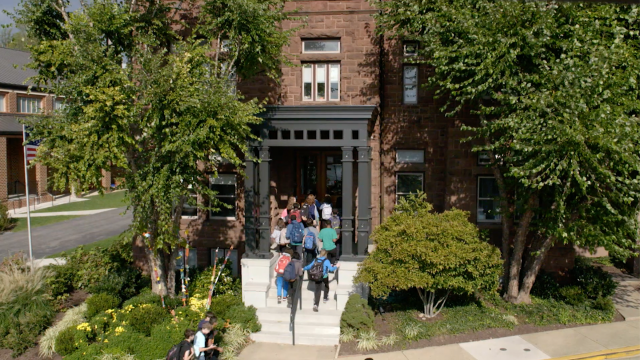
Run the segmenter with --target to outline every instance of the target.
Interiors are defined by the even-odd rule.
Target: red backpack
[[[280,275],[284,274],[285,269],[291,260],[291,256],[287,254],[282,254],[278,260],[278,261],[275,268],[275,272]]]

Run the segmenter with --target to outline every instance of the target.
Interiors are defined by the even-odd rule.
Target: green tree
[[[435,317],[445,304],[450,292],[471,294],[478,290],[496,291],[501,270],[501,261],[498,249],[481,240],[478,228],[468,221],[469,213],[456,209],[435,213],[431,204],[426,201],[426,195],[423,193],[400,199],[393,213],[385,222],[375,229],[372,235],[376,248],[362,263],[354,281],[370,284],[372,296],[385,297],[392,291],[416,288],[424,304],[424,314],[428,317]]]
[[[115,166],[123,169],[124,183],[133,216],[132,229],[136,238],[145,232],[151,273],[158,272],[160,284],[153,283],[153,292],[175,294],[174,266],[177,248],[186,244],[178,235],[182,208],[186,202],[196,206],[189,194],[193,191],[211,200],[211,206],[197,205],[214,211],[223,205],[208,186],[208,178],[217,176],[219,158],[226,159],[240,170],[249,139],[253,138],[251,126],[258,123],[261,104],[254,100],[246,100],[235,89],[237,77],[245,79],[259,73],[274,77],[284,57],[280,50],[288,42],[290,31],[283,31],[278,25],[289,15],[283,11],[284,0],[208,0],[204,1],[102,0],[81,3],[80,11],[66,12],[67,0],[24,0],[13,15],[16,23],[25,24],[30,36],[39,41],[30,47],[33,60],[31,66],[39,72],[33,80],[65,99],[63,109],[32,122],[34,137],[43,140],[36,160],[55,170],[52,181],[58,189],[77,183],[81,190],[100,185],[103,170]]]
[[[603,246],[612,251],[630,254],[638,225],[636,217],[640,195],[640,136],[639,109],[640,43],[638,35],[640,27],[640,8],[631,5],[560,2],[493,0],[398,0],[380,3],[383,10],[378,18],[379,31],[390,33],[393,38],[418,40],[422,47],[414,61],[432,66],[435,71],[425,85],[436,89],[436,94],[448,99],[442,110],[452,117],[465,106],[479,116],[481,122],[462,126],[474,134],[466,141],[473,141],[475,151],[487,151],[492,159],[491,166],[500,191],[500,212],[502,217],[505,299],[512,302],[530,302],[529,294],[546,253],[553,245],[570,243],[591,248]],[[527,239],[534,239],[527,252]]]

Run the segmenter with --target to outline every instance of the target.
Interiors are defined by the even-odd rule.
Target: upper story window
[[[404,104],[417,104],[418,92],[418,66],[413,65],[404,66],[403,73],[403,100]]]
[[[0,94],[0,112],[4,112],[5,110],[5,96],[4,94]]]
[[[23,113],[40,113],[41,107],[41,99],[37,98],[29,97],[18,97],[18,112]]]
[[[414,41],[406,41],[403,43],[403,47],[404,55],[407,56],[413,56],[417,55],[419,49],[418,42]]]
[[[425,161],[424,150],[396,150],[396,162],[401,163],[414,163],[423,164]]]
[[[54,104],[54,110],[60,110],[64,108],[65,107],[64,100],[62,99],[55,99]]]
[[[340,40],[303,40],[302,53],[340,53]]]
[[[482,151],[477,153],[478,158],[477,159],[477,164],[480,165],[489,165],[491,164],[491,160],[490,155],[488,151]]]
[[[494,177],[487,177],[483,176],[478,178],[477,216],[477,222],[501,222],[501,216],[499,212],[499,190],[497,184],[497,182]]]
[[[217,192],[216,198],[225,204],[226,204],[232,207],[230,208],[219,206],[219,211],[211,212],[210,217],[213,219],[235,219],[236,215],[236,174],[218,174],[217,178],[211,177],[210,180],[210,186],[212,190]]]
[[[340,101],[340,64],[336,63],[307,63],[303,65],[303,100],[308,101]]]

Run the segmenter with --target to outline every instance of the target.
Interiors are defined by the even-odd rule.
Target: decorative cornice
[[[377,107],[374,105],[341,105],[331,106],[298,105],[294,106],[266,106],[265,111],[258,116],[271,120],[362,120],[367,121],[371,119]]]

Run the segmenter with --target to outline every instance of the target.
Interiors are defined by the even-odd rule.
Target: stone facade
[[[290,1],[287,6],[288,10],[298,9],[298,15],[306,18],[307,25],[299,29],[291,38],[290,46],[283,49],[295,66],[282,68],[282,76],[279,84],[264,78],[240,82],[237,89],[248,98],[266,99],[270,105],[297,106],[375,105],[378,110],[373,113],[368,126],[367,142],[370,149],[371,195],[371,226],[376,227],[391,213],[396,202],[396,177],[398,173],[422,174],[424,190],[438,212],[454,207],[469,211],[471,221],[476,222],[478,211],[478,176],[491,176],[491,170],[479,164],[477,155],[471,151],[473,144],[460,141],[470,135],[460,130],[463,124],[476,124],[479,120],[465,111],[454,117],[447,117],[439,110],[444,104],[442,100],[434,98],[434,93],[422,88],[418,89],[418,103],[412,105],[403,103],[403,67],[410,63],[401,42],[376,35],[373,15],[378,11],[366,0],[341,1],[324,0],[320,1]],[[205,266],[210,263],[210,248],[228,248],[232,245],[242,254],[245,240],[244,225],[243,179],[238,178],[236,216],[234,220],[209,219],[208,214],[199,214],[197,219],[185,219],[182,223],[183,230],[194,246],[198,247],[198,263]],[[294,155],[300,148],[272,148],[270,166],[270,221],[272,229],[291,195],[300,195],[297,187],[299,166]],[[338,101],[303,101],[303,63],[340,63],[340,95]],[[340,53],[302,53],[302,41],[315,39],[340,39]],[[573,257],[571,249],[554,249],[545,263],[547,269],[572,267]],[[424,162],[408,164],[396,162],[397,150],[424,150]],[[478,226],[489,231],[492,242],[499,246],[501,234],[500,223],[480,222]],[[418,69],[418,83],[422,85],[433,69],[421,65]],[[300,27],[303,21],[292,20],[281,24],[284,30]],[[354,174],[354,204],[358,204],[357,170]],[[354,217],[358,220],[358,209],[356,205]],[[232,168],[221,172],[233,172]]]

